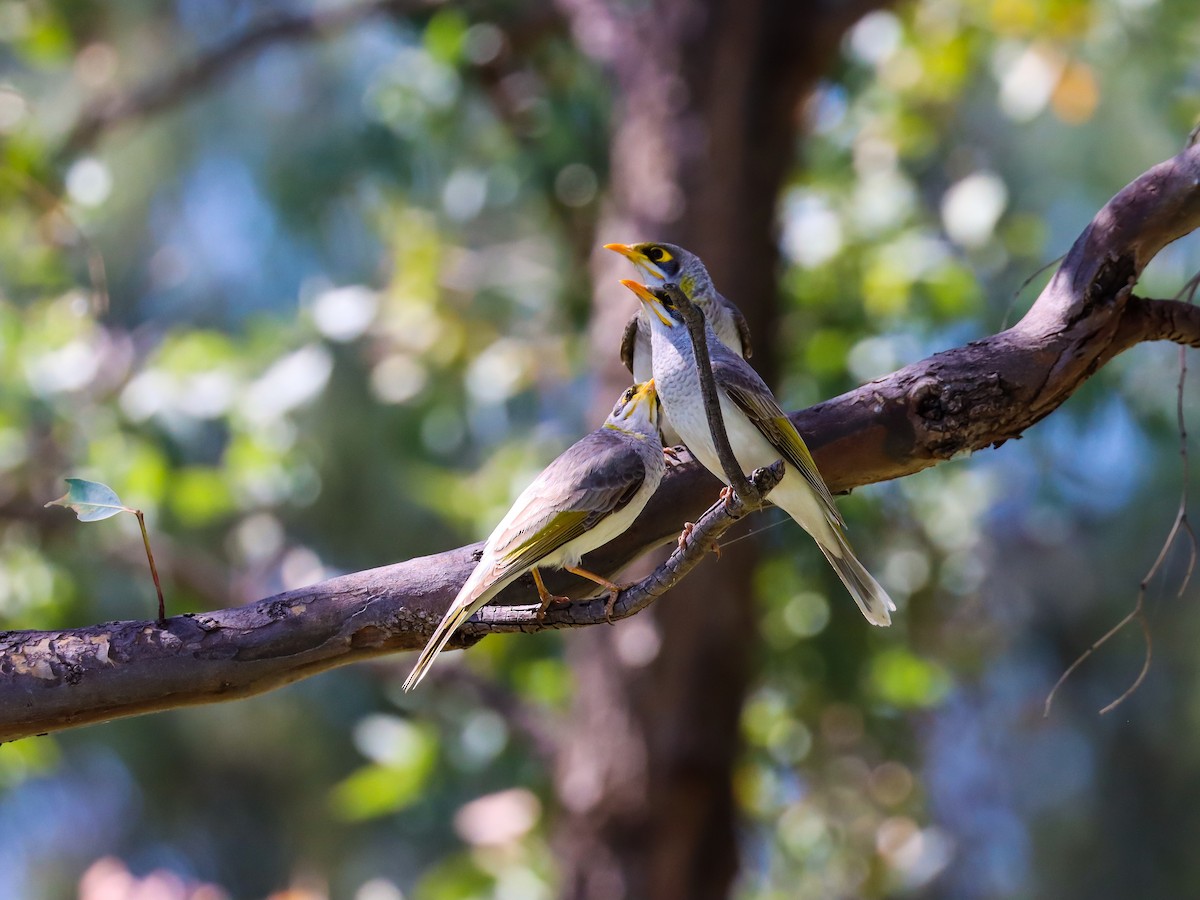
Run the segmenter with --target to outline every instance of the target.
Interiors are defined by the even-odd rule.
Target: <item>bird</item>
[[[605,244],[604,248],[622,255],[632,263],[650,286],[656,287],[669,282],[674,283],[702,310],[720,341],[741,357],[752,357],[751,335],[748,324],[740,309],[717,291],[704,263],[698,256],[683,248],[669,243],[644,242],[631,245],[616,243]],[[639,382],[652,378],[651,318],[644,310],[640,310],[627,322],[620,348],[620,359]],[[663,426],[665,445],[679,444],[679,434],[669,422],[669,414]]]
[[[578,566],[583,555],[609,542],[630,527],[662,480],[665,468],[659,429],[661,406],[653,380],[626,388],[602,426],[584,436],[550,463],[520,495],[484,544],[480,559],[426,644],[403,687],[408,692],[423,679],[432,662],[458,628],[511,582],[530,570],[542,605],[539,618],[550,603],[570,599],[552,595],[546,588],[539,569],[561,568],[602,585],[609,593],[608,616],[622,586]]]
[[[870,623],[880,626],[889,625],[895,605],[882,587],[858,560],[845,534],[845,523],[804,441],[763,380],[748,363],[718,340],[709,322],[705,324],[705,336],[722,415],[731,447],[744,472],[784,459],[785,475],[769,496],[770,501],[783,509],[812,537]],[[695,458],[719,479],[726,480],[705,413],[692,343],[678,305],[689,301],[673,284],[653,290],[633,280],[621,281],[637,296],[650,319],[654,378],[664,410]]]

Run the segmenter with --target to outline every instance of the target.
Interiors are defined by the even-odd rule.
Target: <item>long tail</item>
[[[832,529],[837,537],[837,547],[828,547],[821,541],[816,542],[858,605],[867,620],[878,627],[891,625],[890,611],[894,611],[896,606],[884,589],[859,561],[841,529],[836,527]]]
[[[461,625],[506,585],[512,578],[486,584],[473,573],[460,591],[457,597],[432,634],[422,651],[415,666],[403,685],[403,690],[407,692],[415,688],[426,675],[434,659]]]
[[[817,544],[856,602],[867,620],[877,626],[891,625],[890,612],[897,608],[886,592],[857,559],[839,523],[832,518],[828,508],[799,476],[789,468],[789,474],[771,494],[769,499],[782,508],[807,531]]]

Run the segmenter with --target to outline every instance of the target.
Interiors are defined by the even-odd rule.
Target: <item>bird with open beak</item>
[[[747,362],[719,341],[710,323],[706,322],[705,337],[722,416],[732,450],[745,472],[784,460],[785,475],[768,499],[788,513],[813,538],[870,623],[889,626],[895,603],[857,559],[844,531],[845,524],[805,442],[764,382]],[[690,300],[674,284],[652,289],[630,279],[622,283],[637,296],[650,319],[654,378],[665,412],[694,456],[714,475],[726,480],[706,416],[692,342],[679,307]]]
[[[630,245],[615,243],[604,244],[604,248],[622,255],[634,265],[643,281],[650,287],[659,287],[668,282],[675,283],[704,314],[720,341],[741,357],[748,358],[752,355],[750,331],[744,316],[738,307],[718,292],[704,264],[698,256],[674,244],[658,242],[645,242]],[[650,319],[643,308],[626,325],[620,349],[621,360],[639,382],[652,377],[652,355]],[[669,422],[664,419],[664,442],[669,445],[680,443],[679,436]]]
[[[549,464],[521,494],[484,544],[480,559],[428,641],[404,686],[405,691],[415,688],[457,628],[513,581],[530,570],[544,610],[552,601],[566,601],[546,590],[539,569],[559,568],[598,583],[610,592],[608,614],[621,588],[608,579],[578,567],[583,555],[611,541],[630,527],[660,484],[665,468],[659,429],[660,403],[653,380],[627,388],[602,426],[575,443]]]

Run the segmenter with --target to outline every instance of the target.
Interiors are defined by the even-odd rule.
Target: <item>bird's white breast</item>
[[[666,413],[688,447],[701,464],[724,482],[728,482],[711,436],[689,337],[684,333],[681,338],[688,343],[682,348],[661,330],[655,329],[654,340],[655,381]],[[782,457],[740,408],[717,385],[723,421],[730,444],[743,472],[748,473],[759,467],[770,465]],[[811,534],[828,542],[833,539],[829,524],[819,502],[799,471],[787,463],[784,478],[769,497],[771,501],[785,510]]]
[[[691,346],[686,331],[682,336],[687,348],[683,349],[657,329],[654,336],[655,382],[666,413],[685,443],[700,462],[724,480],[722,469],[710,432]],[[771,463],[780,456],[742,412],[718,389],[722,415],[731,446],[745,471]]]

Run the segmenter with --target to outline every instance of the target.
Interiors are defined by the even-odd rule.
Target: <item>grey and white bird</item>
[[[740,309],[717,291],[704,264],[698,256],[674,244],[649,242],[630,245],[615,243],[604,244],[604,248],[621,254],[633,264],[649,287],[654,288],[669,282],[677,284],[687,297],[701,309],[720,341],[740,357],[749,358],[752,354],[749,327]],[[639,382],[652,378],[651,315],[643,308],[627,323],[621,346],[621,360]]]
[[[761,377],[743,359],[719,341],[710,325],[706,322],[706,342],[729,443],[744,472],[784,459],[785,475],[769,496],[770,501],[783,509],[810,534],[857,603],[865,618],[874,625],[887,626],[895,606],[886,592],[857,559],[845,535],[845,524],[806,444]],[[627,279],[621,282],[636,294],[651,319],[654,380],[665,411],[693,455],[717,477],[726,480],[707,422],[691,338],[671,290],[652,289]]]
[[[610,592],[610,606],[622,588],[608,579],[578,567],[582,556],[614,539],[628,529],[657,488],[666,469],[659,432],[660,403],[652,380],[627,388],[602,426],[572,445],[545,468],[522,493],[486,541],[478,563],[431,636],[403,687],[406,692],[417,685],[457,628],[513,581],[531,570],[543,609],[554,601],[568,599],[553,596],[544,585],[539,568],[561,568],[600,584]]]

